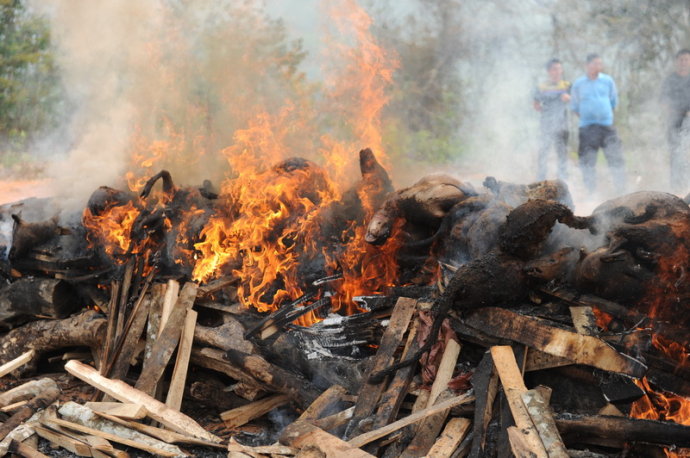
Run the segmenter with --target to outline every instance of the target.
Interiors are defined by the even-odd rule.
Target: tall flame
[[[353,296],[373,293],[393,284],[396,277],[396,233],[384,247],[372,247],[364,241],[365,227],[390,183],[387,176],[383,182],[373,173],[348,190],[353,178],[353,153],[369,146],[384,165],[388,162],[382,139],[380,114],[387,101],[386,90],[390,84],[396,64],[376,42],[371,32],[372,20],[355,0],[327,2],[332,21],[343,35],[339,43],[329,43],[336,52],[337,69],[329,74],[328,87],[321,107],[317,110],[300,100],[284,100],[282,108],[251,115],[255,107],[236,106],[229,111],[247,108],[245,128],[234,131],[232,145],[222,150],[231,174],[222,184],[218,205],[196,241],[186,240],[186,228],[177,228],[182,261],[193,259],[193,280],[206,281],[219,275],[234,275],[240,279],[239,296],[242,303],[262,311],[272,311],[304,294],[309,282],[323,275],[342,274],[342,280],[332,283],[336,293],[331,302],[334,310],[344,307],[347,313],[354,311]],[[152,174],[178,159],[187,157],[190,149],[203,152],[205,143],[194,135],[190,140],[180,133],[179,120],[174,121],[163,112],[155,129],[162,137],[154,140],[139,131],[132,139],[131,167],[127,177],[131,191],[139,191]],[[85,222],[104,239],[113,239],[111,252],[126,252],[132,243],[130,232],[138,214],[136,207],[129,208],[125,219],[123,207],[115,207],[102,215],[85,215]],[[327,134],[316,137],[318,116],[338,117],[343,120]],[[158,62],[164,54],[152,46],[151,59]],[[203,117],[203,107],[192,107],[192,118]],[[300,158],[316,156],[323,165]],[[300,135],[315,137],[305,141],[294,141]],[[164,77],[161,84],[171,85],[175,82]],[[302,318],[302,324],[309,324],[314,318]],[[354,214],[345,216],[345,208]],[[193,207],[188,212],[200,211]]]

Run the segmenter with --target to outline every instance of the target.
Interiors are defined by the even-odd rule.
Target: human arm
[[[539,87],[535,87],[532,93],[533,107],[536,111],[537,111],[541,112],[543,107],[542,104]]]
[[[616,108],[618,101],[617,87],[616,86],[615,82],[611,77],[610,84],[610,96],[611,108],[614,109]]]
[[[575,114],[579,116],[579,88],[577,82],[571,86],[570,91],[570,108]]]

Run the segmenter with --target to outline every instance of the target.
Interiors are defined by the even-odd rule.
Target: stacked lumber
[[[365,373],[357,391],[335,384],[317,386],[293,370],[266,360],[257,348],[237,336],[224,340],[214,333],[215,346],[208,346],[209,328],[200,333],[193,308],[199,289],[191,282],[180,287],[171,281],[168,285],[152,285],[150,294],[136,302],[120,323],[103,318],[102,330],[112,327],[113,331],[98,357],[70,359],[63,364],[73,383],[82,383],[90,394],[76,401],[50,377],[28,381],[0,394],[0,409],[7,417],[0,428],[0,453],[31,457],[46,456],[53,449],[64,449],[77,456],[192,456],[269,457],[296,456],[473,457],[513,455],[519,457],[618,456],[624,449],[653,454],[662,453],[664,448],[690,447],[690,427],[670,422],[626,418],[613,403],[595,414],[555,411],[552,401],[560,386],[534,385],[529,376],[545,371],[605,373],[632,379],[644,376],[647,366],[609,345],[601,336],[586,305],[571,306],[571,326],[548,319],[497,307],[482,308],[450,321],[454,332],[446,332],[436,345],[440,347],[432,383],[425,385],[421,375],[430,363],[423,357],[421,369],[413,366],[403,368],[380,383],[369,383],[369,376],[414,353],[421,346],[418,337],[425,322],[416,319],[428,309],[428,302],[400,297],[385,318],[387,323],[375,354],[368,358]],[[194,401],[186,375],[193,366],[213,371],[235,381],[233,396],[244,398],[239,405],[217,412],[215,424],[195,414],[183,400]],[[263,443],[248,442],[246,432],[266,427],[275,411],[293,412],[290,422]],[[0,367],[5,381],[37,356],[33,348]],[[467,369],[467,362],[475,361],[470,387],[457,387],[457,375]],[[141,352],[141,372],[129,365]],[[222,388],[216,392],[218,406],[229,393]]]

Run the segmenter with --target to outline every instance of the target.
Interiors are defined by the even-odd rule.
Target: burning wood
[[[604,454],[639,447],[687,447],[688,418],[679,406],[689,406],[687,321],[682,318],[690,291],[684,276],[690,267],[690,210],[681,199],[662,193],[636,193],[604,203],[589,216],[574,216],[567,188],[559,181],[520,186],[487,179],[482,190],[446,176],[431,176],[397,192],[370,149],[359,152],[361,180],[346,191],[338,191],[326,169],[298,157],[233,178],[216,193],[209,182],[200,187],[179,187],[165,170],[150,179],[138,194],[104,187],[93,193],[80,223],[65,224],[36,202],[0,207],[0,220],[13,221],[2,264],[5,282],[0,289],[0,319],[8,330],[0,339],[2,374],[43,373],[65,354],[81,354],[64,369],[96,391],[72,405],[64,379],[37,393],[34,384],[0,394],[0,406],[13,413],[1,430],[8,438],[0,451],[32,434],[77,454],[122,456],[122,445],[161,455],[192,455],[190,447],[225,448],[231,456],[347,454],[367,456],[496,456],[511,449],[515,455],[566,456],[591,447]],[[581,379],[589,380],[589,390],[569,399],[567,382],[585,390]],[[638,418],[601,416],[604,406]],[[33,452],[21,441],[10,448],[27,455]],[[144,424],[149,418],[169,429]],[[105,393],[111,403],[93,401]],[[12,216],[21,207],[26,219]]]

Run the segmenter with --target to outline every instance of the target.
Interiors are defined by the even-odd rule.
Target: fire
[[[632,418],[673,421],[673,422],[685,425],[690,425],[690,398],[683,397],[669,393],[663,393],[653,390],[646,378],[639,380],[635,380],[635,383],[647,393],[644,396],[633,403],[630,414]],[[690,449],[680,449],[676,451],[665,449],[666,457],[686,457],[690,456]]]
[[[134,223],[141,211],[130,201],[123,205],[111,205],[99,214],[94,214],[87,208],[84,212],[82,220],[84,226],[87,230],[87,238],[91,246],[100,246],[104,252],[112,258],[121,262],[121,257],[127,253],[138,253],[140,247],[136,246],[132,246],[131,231]]]
[[[344,0],[340,2],[327,2],[332,21],[344,37],[340,43],[331,43],[330,48],[336,50],[337,69],[329,73],[323,110],[319,111],[301,101],[284,101],[282,109],[251,115],[254,107],[244,107],[247,127],[234,131],[231,145],[221,151],[230,168],[230,175],[222,184],[220,195],[212,214],[197,237],[189,235],[188,220],[204,211],[191,205],[178,220],[165,219],[166,231],[175,231],[175,263],[192,265],[191,278],[202,283],[223,274],[239,277],[238,296],[243,304],[264,312],[273,311],[313,290],[311,282],[325,276],[339,275],[341,279],[329,283],[332,310],[351,313],[357,309],[352,297],[379,291],[394,284],[397,273],[398,228],[385,246],[375,248],[364,241],[366,225],[390,185],[388,177],[383,181],[372,172],[353,187],[353,153],[368,146],[384,164],[388,161],[381,132],[381,111],[387,102],[386,92],[397,64],[376,42],[371,32],[371,19],[355,0]],[[155,172],[173,162],[180,166],[190,149],[207,158],[203,137],[186,138],[179,131],[179,125],[163,115],[159,129],[162,139],[152,139],[138,131],[132,138],[130,169],[127,178],[131,191],[138,192]],[[105,252],[112,256],[141,252],[146,241],[132,241],[132,228],[142,212],[155,212],[173,198],[162,193],[135,204],[114,206],[99,215],[84,214],[84,223],[95,242],[107,245]],[[338,127],[317,138],[295,141],[297,136],[318,131],[317,120],[324,115],[343,118]],[[299,324],[308,325],[317,319],[313,313],[299,318]],[[319,155],[314,161],[299,158],[309,155]]]
[[[326,162],[323,169],[312,163],[283,162],[290,154],[287,140],[289,133],[304,127],[289,104],[274,116],[264,112],[234,135],[235,145],[224,152],[236,177],[224,183],[222,196],[227,204],[226,213],[213,218],[202,232],[202,241],[194,245],[200,254],[193,272],[194,279],[201,281],[211,278],[226,266],[232,266],[232,273],[241,278],[240,301],[261,311],[275,311],[280,305],[303,295],[307,286],[305,280],[312,265],[322,276],[341,273],[343,278],[333,284],[336,293],[331,302],[333,309],[350,313],[357,309],[352,298],[393,284],[397,267],[394,255],[397,249],[395,237],[383,248],[370,247],[364,240],[366,222],[376,209],[373,197],[380,193],[379,184],[366,182],[355,191],[363,210],[337,234],[330,233],[324,226],[345,196],[345,171],[352,161],[348,159],[359,144],[372,147],[379,158],[385,160],[380,124],[380,112],[386,102],[385,89],[390,84],[395,64],[375,42],[370,32],[371,19],[353,0],[331,5],[330,13],[338,27],[353,32],[355,46],[333,46],[339,50],[338,60],[347,65],[332,78],[329,99],[347,118],[347,126],[356,142],[337,141],[331,136],[322,136],[320,152]],[[313,322],[313,318],[302,318],[302,322]],[[277,163],[272,169],[266,165]]]

